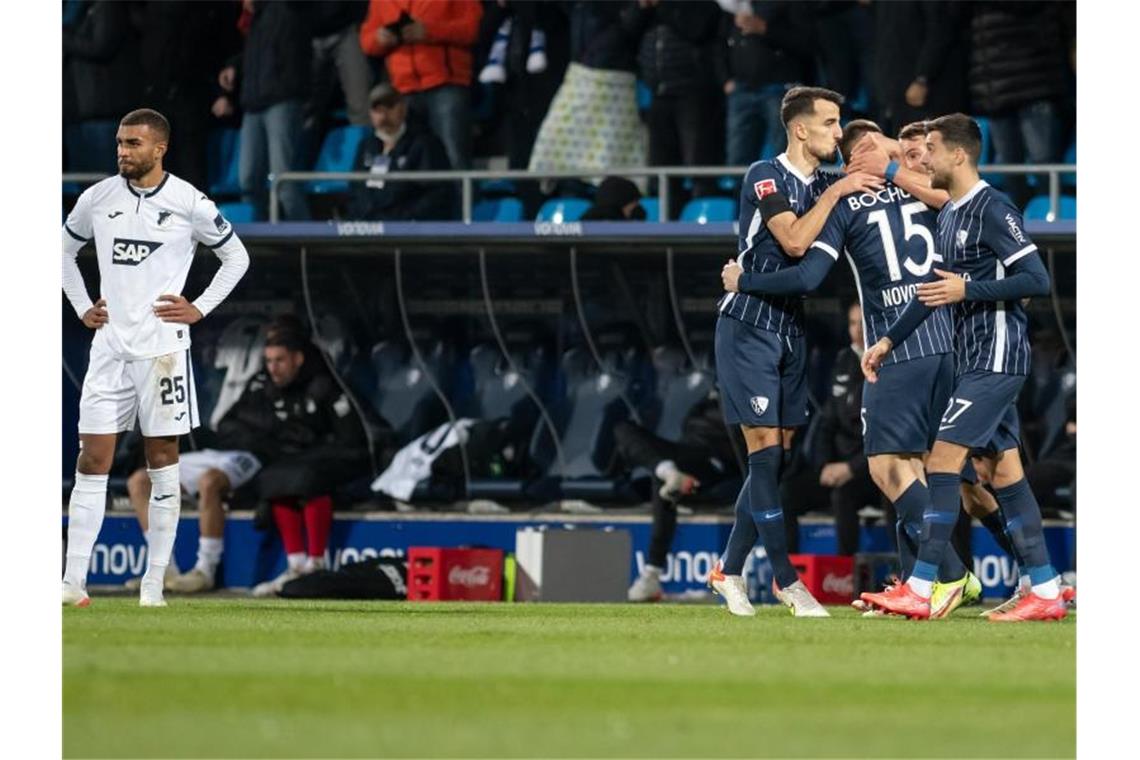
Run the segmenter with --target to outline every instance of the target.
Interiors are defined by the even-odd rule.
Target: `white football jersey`
[[[218,211],[214,203],[188,183],[168,173],[155,188],[137,189],[121,176],[108,177],[84,191],[66,220],[63,231],[64,253],[73,257],[86,242],[94,239],[99,268],[101,297],[105,299],[109,322],[95,332],[94,344],[123,360],[145,359],[187,349],[191,343],[189,325],[163,322],[152,312],[160,294],[182,294],[198,241],[216,251],[233,237],[233,228]],[[71,298],[81,318],[85,305],[82,299]]]

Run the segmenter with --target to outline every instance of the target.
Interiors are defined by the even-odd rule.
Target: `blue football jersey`
[[[753,163],[744,177],[741,188],[738,251],[737,259],[745,272],[774,272],[797,264],[798,260],[787,256],[769,230],[762,212],[765,199],[777,194],[781,194],[797,217],[810,210],[824,190],[840,177],[835,174],[819,171],[806,178],[788,161],[785,153],[776,158]],[[760,296],[742,293],[727,293],[719,305],[720,313],[757,327],[783,335],[798,336],[803,334],[803,296]]]
[[[918,284],[931,279],[934,266],[942,266],[942,257],[937,251],[934,236],[937,226],[936,212],[901,188],[888,182],[883,189],[875,193],[854,193],[843,198],[836,206],[813,246],[822,249],[837,260],[841,253],[845,255],[853,271],[862,306],[865,344],[872,345],[885,335],[907,304],[915,298]],[[895,347],[884,361],[885,365],[954,351],[951,314],[949,308],[938,308],[900,345]]]
[[[1005,194],[981,181],[956,202],[947,203],[938,215],[937,246],[952,271],[972,281],[999,280],[1004,277],[1006,267],[1037,250],[1036,246],[1024,231],[1022,213]],[[954,306],[956,369],[959,374],[979,370],[1018,375],[1029,374],[1030,356],[1026,314],[1019,300],[1005,302],[965,301]]]

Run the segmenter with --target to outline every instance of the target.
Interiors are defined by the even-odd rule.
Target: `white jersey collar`
[[[794,166],[788,157],[786,151],[777,156],[777,160],[791,173],[806,185],[811,184],[815,177],[815,171],[810,176],[806,177]]]
[[[957,210],[974,198],[983,188],[988,186],[988,184],[985,180],[979,179],[978,181],[969,191],[956,201],[952,201],[951,205],[954,210]]]

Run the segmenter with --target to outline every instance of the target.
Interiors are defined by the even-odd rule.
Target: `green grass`
[[[63,609],[64,755],[68,757],[423,757],[637,756],[642,757],[1054,757],[1075,755],[1075,623],[999,625],[976,619],[977,609],[961,610],[954,619],[927,623],[860,618],[849,609],[833,609],[833,620],[792,619],[783,608],[762,608],[756,619],[738,619],[707,605],[489,605],[270,601],[172,598],[168,609],[139,609],[134,599],[97,597],[89,609]]]

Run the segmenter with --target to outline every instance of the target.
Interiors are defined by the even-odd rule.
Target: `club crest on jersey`
[[[161,242],[115,238],[112,247],[112,263],[119,265],[137,266],[161,246]]]
[[[751,408],[756,415],[763,415],[767,410],[769,403],[769,398],[762,396],[755,396],[750,399]]]
[[[762,200],[768,195],[776,193],[777,191],[776,183],[774,179],[765,179],[754,183],[754,190],[758,200]]]
[[[173,212],[166,210],[159,210],[157,220],[157,225],[161,226],[172,216]]]
[[[968,238],[968,234],[966,230],[959,230],[957,233],[957,244],[959,248],[965,247]]]

